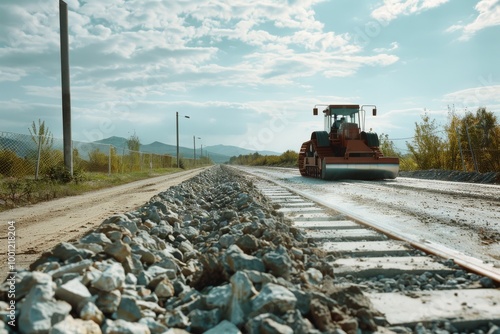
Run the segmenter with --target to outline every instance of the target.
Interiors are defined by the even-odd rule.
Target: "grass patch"
[[[87,192],[116,186],[136,181],[168,174],[172,174],[184,170],[179,168],[165,168],[148,171],[133,172],[121,174],[91,173],[86,172],[80,175],[78,179],[66,183],[46,178],[36,180],[28,178],[0,178],[0,212],[15,208],[63,197],[79,195]]]

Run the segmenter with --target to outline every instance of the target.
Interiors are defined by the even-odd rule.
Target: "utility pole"
[[[457,126],[456,130],[458,138],[458,144],[461,158],[464,171],[466,171],[465,161],[464,160],[461,144],[459,128]]]
[[[67,5],[64,1],[59,0],[60,32],[61,72],[62,96],[62,108],[63,130],[64,162],[66,169],[73,175],[72,143],[71,128],[71,109],[70,86],[69,57],[68,20],[68,12]]]
[[[469,147],[473,161],[476,173],[477,172],[479,172],[478,169],[477,163],[475,157],[471,144],[469,132],[468,128],[468,124],[466,123],[465,123],[467,135],[468,139]]]
[[[176,143],[177,141],[176,148],[176,155],[177,163],[177,167],[178,169],[180,165],[179,162],[179,114],[180,113],[176,112]],[[190,118],[190,116],[183,116],[186,118]]]
[[[179,168],[179,135],[178,118],[178,112],[176,112],[176,152],[177,168]]]

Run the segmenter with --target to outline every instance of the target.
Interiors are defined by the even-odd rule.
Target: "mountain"
[[[117,148],[120,148],[127,147],[127,139],[122,137],[113,136],[108,138],[96,141],[95,142],[95,143],[111,145]]]
[[[231,157],[235,156],[252,154],[256,152],[262,155],[281,155],[281,153],[274,152],[270,151],[260,151],[250,150],[234,146],[226,145],[215,145],[213,146],[207,146],[204,150],[206,149],[207,151],[224,155]]]

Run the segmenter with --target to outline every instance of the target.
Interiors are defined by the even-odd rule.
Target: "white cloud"
[[[461,90],[454,92],[449,93],[443,96],[443,101],[448,104],[452,104],[459,108],[464,108],[475,109],[479,107],[486,107],[491,108],[494,106],[498,106],[500,102],[500,85],[484,85],[482,86],[474,87]]]
[[[465,41],[470,39],[474,34],[481,30],[486,28],[500,25],[500,0],[480,0],[475,7],[476,10],[479,14],[472,23],[466,24],[460,23],[452,26],[447,29],[447,33],[448,32],[462,31],[462,34],[459,40]]]
[[[437,7],[449,1],[450,0],[384,0],[383,4],[372,11],[371,16],[375,19],[379,21],[384,21],[388,22],[393,20],[402,15],[406,15],[417,14],[423,11]]]
[[[379,53],[390,52],[398,49],[399,47],[399,46],[398,42],[392,42],[388,48],[375,48],[373,51],[377,53]]]

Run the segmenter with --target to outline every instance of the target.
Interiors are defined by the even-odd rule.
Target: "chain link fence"
[[[37,179],[49,173],[50,169],[64,164],[63,147],[63,140],[51,137],[27,135],[7,132],[0,132],[0,174],[5,177],[33,177]],[[93,143],[73,141],[73,166],[74,170],[89,172],[114,173],[125,173],[174,167],[176,163],[176,158],[168,155],[129,150],[125,147],[117,147],[107,144]],[[183,160],[190,166],[189,158]]]

